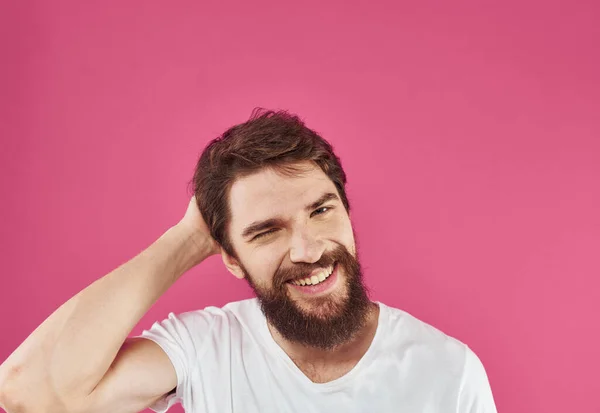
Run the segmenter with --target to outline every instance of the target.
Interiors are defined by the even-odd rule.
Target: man
[[[478,357],[464,344],[400,310],[370,300],[364,287],[345,188],[346,176],[330,145],[296,117],[284,112],[257,111],[248,122],[233,127],[209,144],[201,156],[193,178],[194,194],[183,218],[137,257],[90,285],[59,308],[0,366],[0,401],[8,412],[137,412],[149,406],[162,413],[179,401],[187,412],[466,412],[492,413],[496,411],[486,373]],[[220,253],[229,272],[251,284],[258,298],[176,315],[172,313],[138,337],[126,338],[145,312],[182,274],[211,255]]]

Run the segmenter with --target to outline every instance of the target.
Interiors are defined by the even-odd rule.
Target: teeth
[[[333,271],[333,265],[327,269],[322,271],[316,275],[302,279],[291,281],[295,285],[301,286],[308,285],[315,285],[323,281],[329,277]]]

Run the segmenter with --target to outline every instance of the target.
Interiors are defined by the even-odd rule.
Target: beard
[[[246,279],[257,296],[263,313],[271,325],[287,340],[307,346],[325,350],[331,350],[351,340],[365,326],[371,302],[368,297],[368,291],[363,281],[360,263],[344,246],[338,244],[334,250],[324,253],[320,260],[314,263],[298,263],[289,268],[280,268],[275,274],[270,287],[258,286],[244,268]],[[333,264],[337,266],[338,277],[343,277],[336,290],[323,297],[308,298],[301,303],[290,296],[288,281],[307,276],[315,269],[328,268]]]

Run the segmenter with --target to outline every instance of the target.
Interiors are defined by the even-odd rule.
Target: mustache
[[[315,270],[328,268],[344,259],[344,252],[338,248],[325,254],[315,263],[298,263],[291,267],[285,268],[280,268],[275,274],[273,280],[273,286],[281,288],[286,282],[297,279],[306,277]]]
[[[275,276],[273,282],[275,286],[279,286],[284,284],[289,281],[302,278],[308,277],[312,272],[316,270],[329,268],[335,261],[331,260],[327,260],[327,262],[320,262],[312,264],[308,264],[304,263],[297,264],[293,267],[279,270]]]

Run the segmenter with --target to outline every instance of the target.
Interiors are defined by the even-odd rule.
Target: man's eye
[[[311,215],[311,216],[316,215],[321,215],[327,212],[329,211],[327,210],[333,209],[330,207],[323,207],[316,209]]]
[[[276,231],[276,229],[271,229],[271,230],[261,233],[255,236],[253,239],[254,240],[261,238],[272,233]]]

